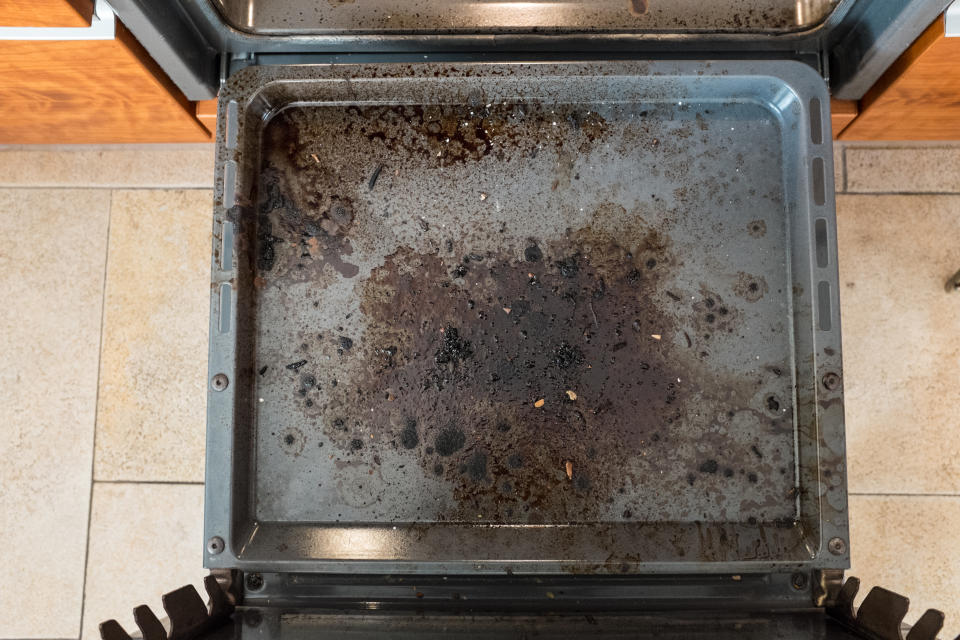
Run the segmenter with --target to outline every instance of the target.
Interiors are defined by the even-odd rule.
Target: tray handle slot
[[[227,103],[226,112],[225,135],[225,142],[227,150],[232,150],[236,148],[238,139],[238,104],[236,100],[232,100]]]
[[[220,334],[226,334],[230,332],[231,326],[231,305],[232,289],[229,283],[224,283],[220,285],[219,294],[219,320],[218,325]]]
[[[813,97],[809,102],[810,131],[813,144],[822,144],[823,140],[823,129],[821,109],[821,102],[819,98]]]
[[[818,322],[819,328],[823,331],[831,331],[832,321],[831,287],[829,281],[820,281],[818,285]]]
[[[816,205],[821,206],[825,204],[825,170],[823,158],[817,157],[812,160],[812,181],[814,201]]]
[[[829,266],[828,228],[826,219],[822,218],[818,218],[815,222],[815,246],[816,260],[818,268],[825,268]]]
[[[225,271],[232,269],[233,263],[233,224],[227,220],[221,223],[221,240],[220,263],[220,269]]]
[[[224,208],[229,209],[236,204],[235,198],[237,175],[237,162],[230,160],[224,164],[223,181],[223,204]]]

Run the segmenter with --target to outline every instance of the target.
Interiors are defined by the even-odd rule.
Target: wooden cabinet
[[[84,27],[90,25],[93,12],[93,3],[89,0],[44,0],[40,2],[28,0],[0,0],[0,22],[4,26],[31,27]]]
[[[212,135],[197,117],[195,105],[185,98],[128,30],[117,22],[115,39],[96,41],[22,41],[0,40],[0,144],[61,143],[106,143],[210,141]],[[45,9],[55,7],[68,20],[83,20],[83,14],[65,0],[43,0],[30,3],[34,14],[54,15]],[[0,1],[0,23],[12,26],[25,14],[20,9],[26,2]]]
[[[929,27],[891,67],[860,101],[858,115],[839,135],[839,140],[960,140],[960,38],[945,36],[945,19],[942,15],[934,24]]]
[[[22,41],[0,40],[0,144],[35,143],[104,143],[211,141],[216,121],[216,101],[193,103],[186,99],[128,30],[117,22],[115,39],[107,41]],[[835,101],[831,103],[834,136],[842,140],[935,140],[960,139],[960,39],[945,36],[945,19],[941,15],[892,66],[860,102]],[[93,0],[0,0],[0,24],[7,26],[81,28],[91,23]]]
[[[840,133],[857,117],[859,110],[858,102],[853,100],[843,100],[831,99],[831,126],[833,139],[837,139]]]

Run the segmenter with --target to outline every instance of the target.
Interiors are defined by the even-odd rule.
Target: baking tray
[[[213,256],[205,520],[207,566],[266,571],[460,573],[729,572],[848,566],[839,318],[828,94],[822,78],[799,62],[701,62],[251,67],[232,77],[220,94]]]

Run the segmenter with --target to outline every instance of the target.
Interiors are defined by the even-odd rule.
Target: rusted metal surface
[[[315,522],[315,535],[253,528],[247,541],[260,558],[329,558],[522,560],[536,540],[551,536],[553,547],[536,553],[564,562],[570,571],[615,570],[669,558],[698,562],[808,560],[819,556],[820,463],[837,472],[842,499],[830,508],[843,513],[842,445],[834,461],[806,442],[819,439],[820,386],[810,362],[838,365],[838,340],[831,356],[800,353],[813,287],[803,272],[804,256],[791,256],[798,227],[794,203],[807,199],[785,175],[793,173],[791,122],[804,122],[799,104],[786,117],[770,105],[779,83],[765,78],[755,97],[744,99],[733,80],[727,97],[680,82],[623,91],[622,68],[608,81],[575,81],[595,68],[565,69],[571,79],[529,78],[506,66],[487,68],[418,70],[411,95],[394,93],[370,104],[378,89],[363,77],[404,77],[405,69],[363,70],[328,95],[297,82],[264,99],[276,113],[260,126],[256,102],[247,108],[242,136],[237,203],[226,215],[237,227],[238,295],[237,383],[218,396],[238,394],[240,451],[248,450],[249,472],[239,471],[250,521],[297,526]],[[472,75],[506,76],[486,83]]]

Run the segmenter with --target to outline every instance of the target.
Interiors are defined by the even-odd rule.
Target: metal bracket
[[[0,27],[0,40],[21,41],[91,41],[114,40],[116,28],[115,13],[105,0],[95,0],[94,13],[89,27],[26,27],[4,26]]]
[[[830,607],[835,604],[839,595],[843,581],[843,570],[837,569],[825,569],[816,571],[814,575],[813,595],[815,605],[819,607]]]
[[[167,615],[167,624],[163,623],[145,604],[134,608],[134,618],[143,640],[189,640],[196,638],[218,626],[228,619],[234,609],[235,603],[234,597],[230,592],[233,574],[216,576],[212,574],[204,577],[204,585],[210,601],[206,604],[192,585],[187,585],[162,596],[163,608]],[[131,636],[114,618],[101,623],[99,628],[102,640],[132,640]],[[220,583],[225,579],[231,584],[225,589]]]
[[[842,26],[829,35],[824,47],[830,54],[831,86],[833,97],[841,99],[860,99],[889,67],[930,24],[938,17],[949,4],[947,0],[887,0],[883,2],[861,1],[854,3]]]
[[[218,53],[204,39],[186,17],[180,2],[149,0],[110,0],[123,24],[127,28],[189,100],[205,100],[215,97],[218,89]]]
[[[873,587],[855,613],[853,603],[859,590],[860,580],[852,576],[843,585],[834,604],[826,609],[829,615],[853,630],[863,633],[869,638],[879,640],[904,640],[903,632],[906,626],[903,621],[909,607],[909,599],[896,593],[880,587]],[[907,632],[906,640],[935,640],[943,624],[944,614],[936,609],[928,609]]]

